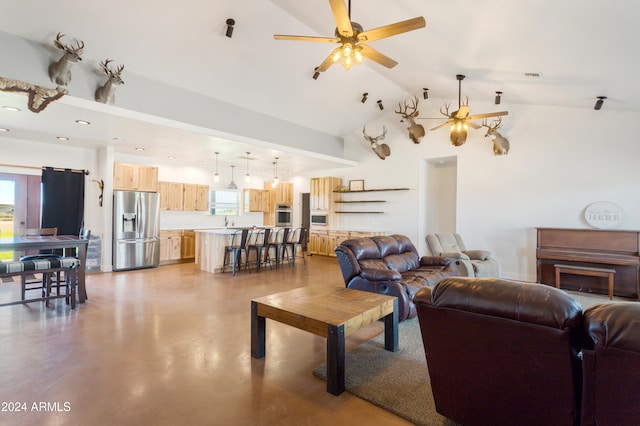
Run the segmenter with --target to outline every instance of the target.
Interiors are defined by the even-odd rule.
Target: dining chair
[[[237,230],[233,235],[231,244],[225,247],[225,252],[222,271],[224,274],[230,253],[232,258],[232,275],[235,277],[236,269],[240,269],[241,263],[242,253],[245,252],[245,260],[246,258],[246,254],[247,242],[249,238],[250,230],[248,229],[244,229],[240,230]]]
[[[255,251],[256,255],[255,259],[256,267],[256,272],[259,271],[261,266],[265,263],[263,257],[263,249],[266,248],[270,238],[271,230],[270,228],[265,228],[252,232],[251,237],[247,246],[247,261],[246,265],[249,266],[249,260],[251,252]]]
[[[307,229],[303,227],[294,229],[296,230],[290,232],[286,244],[284,245],[283,258],[284,260],[285,256],[294,267],[295,263],[297,257],[302,257],[305,265],[306,265],[306,258],[304,252],[304,243],[306,239],[307,233]],[[301,256],[298,256],[298,247],[300,247]],[[291,250],[291,253],[288,252]]]
[[[267,262],[271,265],[272,261],[270,255],[270,250],[273,249],[274,251],[275,264],[277,269],[282,260],[283,251],[288,239],[290,228],[285,227],[283,228],[278,228],[275,233],[273,233],[266,248],[265,263]]]
[[[40,290],[43,298],[46,294],[46,282],[51,279],[50,273],[42,273],[40,278],[37,278],[35,274],[21,276],[21,292],[22,300],[25,300],[26,291]],[[57,236],[58,227],[53,227],[51,228],[26,228],[18,229],[16,236],[21,237]],[[49,252],[41,252],[37,254],[27,254],[20,257],[19,261],[43,259],[57,259],[59,255]]]
[[[65,277],[58,273],[54,279],[52,276],[47,289],[47,294],[50,294],[52,288],[56,288],[56,294],[60,294],[60,288],[67,288],[67,281]],[[82,268],[86,268],[87,249],[83,252],[81,257],[78,249],[65,249],[65,253],[64,257],[74,257],[78,259]],[[81,229],[78,235],[79,239],[84,240],[90,240],[91,229]],[[78,291],[78,271],[71,271],[75,275],[72,277],[72,285],[74,285]],[[84,299],[88,298],[85,291]],[[67,303],[70,303],[69,297],[67,297]]]

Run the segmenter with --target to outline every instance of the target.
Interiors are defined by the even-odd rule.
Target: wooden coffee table
[[[251,355],[255,358],[262,358],[266,355],[265,334],[266,318],[280,322],[312,333],[327,339],[327,392],[339,396],[345,389],[345,337],[365,326],[383,318],[385,323],[385,349],[394,352],[398,350],[398,305],[397,298],[364,291],[354,290],[341,287],[329,288],[318,286],[308,286],[251,300]]]

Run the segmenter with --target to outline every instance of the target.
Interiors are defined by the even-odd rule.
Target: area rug
[[[398,328],[399,338],[399,351],[394,353],[384,349],[384,333],[365,342],[345,355],[345,387],[348,392],[401,417],[417,425],[443,425],[452,426],[458,424],[436,413],[418,321],[417,317],[400,323]],[[582,295],[576,292],[567,292],[579,301],[584,309],[593,304],[610,302],[604,295]],[[322,364],[313,371],[314,375],[326,380],[326,365]]]

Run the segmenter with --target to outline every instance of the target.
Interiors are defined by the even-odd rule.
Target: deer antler
[[[449,111],[450,105],[450,103],[449,103],[445,105],[445,111],[442,111],[442,108],[440,108],[440,113],[445,116],[450,117]]]
[[[58,32],[56,38],[54,42],[57,47],[62,50],[68,53],[77,54],[79,55],[84,47],[84,42],[76,40],[75,43],[76,43],[75,47],[70,44],[63,44],[61,40],[65,35]]]
[[[501,117],[500,117],[496,120],[492,120],[494,121],[494,125],[489,125],[487,119],[483,119],[482,126],[487,128],[487,135],[489,135],[496,131],[501,125]]]
[[[401,115],[406,118],[411,117],[416,117],[419,113],[418,109],[417,111],[418,101],[417,96],[414,96],[412,100],[410,106],[405,100],[404,103],[404,110],[402,107],[399,102],[398,105],[398,110],[395,110],[395,112]],[[412,112],[408,113],[407,114],[407,110],[409,110]]]

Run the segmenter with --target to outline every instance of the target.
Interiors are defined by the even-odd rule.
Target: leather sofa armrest
[[[361,272],[360,276],[365,279],[372,281],[400,281],[402,277],[400,273],[396,271],[392,270],[379,269],[369,268],[364,268]]]
[[[423,266],[446,266],[450,265],[451,261],[449,258],[442,256],[423,256],[420,260],[420,265]]]
[[[477,260],[486,260],[490,258],[492,254],[488,251],[484,250],[469,250],[464,252],[470,259]]]
[[[414,303],[419,304],[423,304],[432,305],[431,301],[432,287],[423,287],[416,292],[414,296]]]
[[[470,259],[470,258],[467,254],[459,252],[444,252],[440,255],[451,259],[471,260]]]

